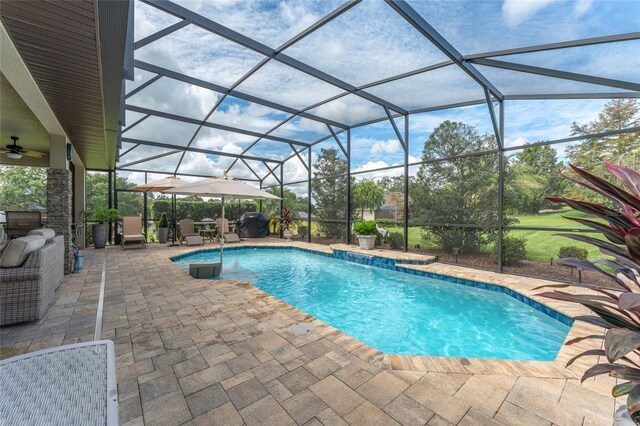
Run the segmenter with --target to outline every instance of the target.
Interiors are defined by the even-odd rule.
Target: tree
[[[346,225],[343,223],[328,221],[341,220],[345,221],[347,217],[347,180],[345,176],[347,169],[347,160],[339,157],[337,149],[333,148],[326,149],[322,148],[318,160],[314,166],[314,172],[312,180],[312,197],[314,201],[314,211],[320,220],[318,224],[319,229],[325,233],[329,238],[338,239],[342,239],[346,234]]]
[[[104,207],[108,206],[108,184],[107,180],[108,178],[107,173],[99,172],[88,172],[86,176],[86,208],[88,212],[94,211],[98,207]]]
[[[22,210],[31,205],[47,207],[47,169],[42,167],[20,166],[0,166],[0,209],[4,211],[18,210]]]
[[[441,123],[433,132],[424,145],[422,157],[423,163],[411,185],[411,211],[415,220],[425,223],[444,224],[467,224],[498,225],[498,153],[448,160],[438,160],[465,153],[496,149],[497,145],[494,137],[490,135],[480,135],[474,127],[460,122],[447,121]],[[485,229],[435,225],[423,228],[423,239],[428,243],[435,243],[440,247],[448,251],[455,247],[465,252],[478,252],[495,237],[495,231]]]
[[[559,205],[547,201],[543,198],[549,194],[560,195],[567,186],[566,181],[560,174],[564,167],[563,161],[558,161],[556,150],[550,146],[533,146],[525,148],[512,157],[505,168],[505,194],[506,204],[514,213],[537,214],[542,210],[551,209],[558,209]]]
[[[108,174],[103,172],[88,172],[86,179],[86,208],[90,219],[91,213],[97,207],[108,207]],[[144,193],[118,191],[117,198],[118,210],[121,216],[131,216],[142,215],[144,211]],[[125,189],[135,186],[136,184],[128,181],[127,177],[116,176],[116,184],[118,189]],[[151,199],[149,204],[152,204],[153,194],[147,194]]]
[[[378,180],[378,185],[382,187],[385,193],[394,192],[404,192],[404,175],[400,175],[391,177],[387,176],[383,177]]]
[[[600,177],[609,177],[603,162],[610,162],[634,169],[640,168],[640,132],[630,132],[612,136],[587,138],[582,142],[567,148],[567,153],[570,163],[582,168],[589,168],[592,173]],[[579,124],[575,122],[572,125],[572,134],[578,136],[587,136],[592,134],[640,126],[640,103],[634,99],[614,99],[605,104],[603,111],[599,114],[598,119],[587,124]],[[566,196],[592,202],[603,201],[600,196],[582,187],[572,184]]]
[[[354,184],[351,189],[353,208],[360,210],[360,218],[363,219],[365,210],[369,210],[374,211],[381,207],[384,203],[384,191],[373,179],[366,179]]]

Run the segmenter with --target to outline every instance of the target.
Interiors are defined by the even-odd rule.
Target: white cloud
[[[204,88],[192,85],[168,78],[164,77],[127,99],[127,104],[202,120],[221,96],[220,94]]]
[[[505,146],[509,147],[542,141],[561,139],[571,135],[571,124],[575,122],[583,124],[596,120],[607,100],[550,100],[548,101],[517,101],[507,102],[505,109]]]
[[[504,0],[503,6],[502,8],[503,14],[508,26],[513,27],[517,26],[551,4],[552,0]]]
[[[194,174],[214,177],[221,176],[227,168],[233,161],[233,158],[229,157],[214,157],[199,153],[186,153],[178,173]]]
[[[593,0],[577,0],[574,6],[574,13],[577,17],[581,17],[589,11],[593,5]]]
[[[380,106],[350,93],[349,95],[339,98],[310,110],[311,113],[325,118],[330,119],[346,124],[352,124],[383,117],[385,115],[384,110]]]
[[[443,53],[425,39],[385,3],[381,1],[367,1],[359,4],[283,52],[356,86],[378,80],[439,62],[446,59]]]
[[[371,146],[370,151],[371,154],[377,154],[382,153],[393,154],[399,152],[402,148],[402,146],[398,140],[394,139],[392,139],[385,141],[380,141],[376,142]]]

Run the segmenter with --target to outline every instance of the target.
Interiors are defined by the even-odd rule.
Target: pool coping
[[[476,358],[442,357],[386,354],[370,346],[269,294],[246,282],[233,280],[248,287],[256,302],[275,304],[284,312],[294,312],[295,316],[314,323],[317,332],[362,359],[379,367],[388,369],[426,372],[430,371],[456,373],[499,374],[553,378],[580,378],[584,371],[595,363],[594,358],[579,359],[569,367],[565,367],[567,361],[579,353],[589,349],[595,349],[593,341],[587,340],[568,346],[563,344],[554,361],[531,361]],[[472,282],[502,288],[522,297],[571,319],[590,312],[581,306],[551,299],[542,299],[535,288],[546,285],[557,285],[557,282],[498,273],[439,263],[431,259],[426,259],[424,264],[402,264],[397,252],[376,251],[374,256],[394,260],[395,267],[403,269],[402,272],[413,271],[418,275],[449,278],[444,280],[458,285],[464,282]],[[240,248],[294,248],[333,257],[334,250],[358,253],[359,249],[349,250],[350,246],[340,245],[336,247],[300,242],[251,241],[224,248],[231,251]],[[602,333],[602,328],[574,320],[564,342],[571,339],[592,334]],[[214,251],[218,248],[205,247],[170,256],[171,263],[184,272],[173,260],[198,252]],[[584,293],[590,290],[569,287],[562,290],[574,293]]]

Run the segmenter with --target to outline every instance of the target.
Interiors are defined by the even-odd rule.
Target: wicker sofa
[[[0,326],[39,319],[43,317],[49,305],[53,302],[55,291],[64,278],[64,237],[60,235],[48,240],[44,246],[31,253],[21,267],[9,268],[0,268]]]

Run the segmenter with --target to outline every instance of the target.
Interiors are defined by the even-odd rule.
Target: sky
[[[633,0],[409,0],[409,4],[463,55],[548,43],[640,31],[640,3]],[[193,25],[189,25],[135,51],[136,59],[280,104],[298,110],[307,109],[310,114],[350,125],[384,117],[384,108],[352,93],[317,107],[312,106],[345,91],[272,59],[237,86],[239,80],[265,58],[261,55]],[[381,0],[365,0],[283,51],[287,55],[356,87],[446,61],[447,57]],[[272,130],[272,136],[308,143],[330,135],[326,124],[299,116],[278,127],[291,114],[216,92],[164,77],[127,99],[127,104],[260,133]],[[275,50],[342,4],[336,0],[181,0],[176,3]],[[571,122],[586,123],[595,119],[607,100],[568,100],[559,101],[505,101],[505,146],[569,137]],[[123,133],[124,137],[233,153],[282,159],[293,153],[288,144],[256,137],[152,116]],[[640,40],[500,57],[506,61],[635,82],[640,81]],[[432,108],[454,103],[482,100],[485,96],[481,87],[456,65],[451,65],[369,88],[365,91],[407,110]],[[362,171],[402,164],[405,152],[388,120],[351,130],[352,171]],[[612,93],[620,89],[509,71],[477,65],[478,69],[505,95],[559,93]],[[483,134],[493,132],[487,104],[414,114],[409,119],[409,162],[420,161],[424,141],[443,120],[454,120],[473,125]],[[178,173],[221,175],[234,159],[190,152],[173,154],[129,167],[174,173],[179,162]],[[179,21],[176,17],[136,0],[135,5],[135,40],[140,40]],[[118,167],[173,150],[138,146],[124,142]],[[284,166],[286,183],[307,179],[306,167],[296,158]],[[134,82],[127,82],[127,93],[156,75],[136,67]],[[239,160],[229,173],[232,177],[255,179],[254,173]],[[339,147],[332,138],[312,149],[312,163],[316,162],[321,148]],[[265,176],[269,170],[259,162],[247,161],[258,175]],[[127,110],[126,125],[134,123],[144,115]],[[143,174],[131,172],[128,179],[140,183]],[[366,176],[397,175],[393,170]],[[396,120],[404,135],[404,119]],[[272,176],[264,184],[275,184]]]

